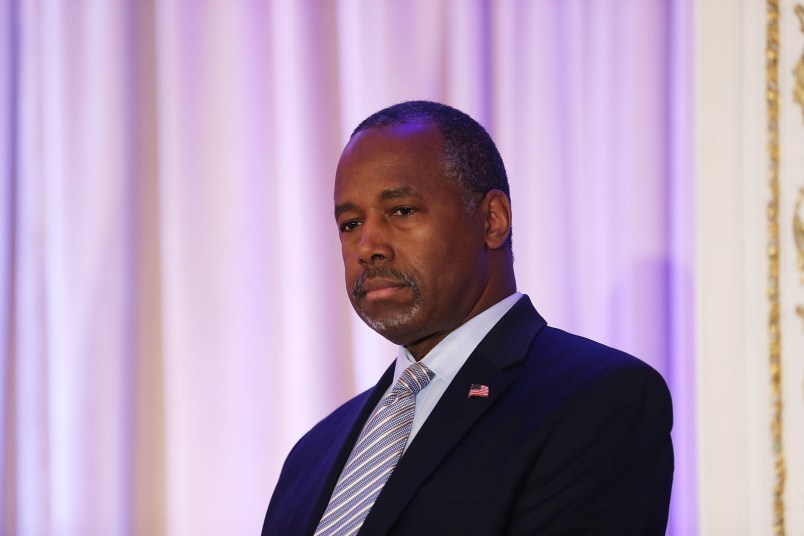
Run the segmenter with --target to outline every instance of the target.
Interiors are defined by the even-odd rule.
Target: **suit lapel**
[[[362,428],[392,380],[394,371],[393,362],[372,390],[366,396],[363,403],[334,423],[331,439],[328,444],[321,446],[321,455],[315,463],[315,467],[309,471],[306,489],[300,495],[299,509],[306,512],[306,519],[302,522],[306,529],[302,534],[313,534],[324,512],[341,472]]]
[[[514,377],[506,368],[523,360],[534,337],[546,324],[533,307],[527,297],[523,297],[498,323],[480,343],[453,380],[393,472],[365,521],[360,534],[386,534],[420,486],[476,422],[507,389]],[[489,396],[485,398],[468,398],[468,390],[473,383],[489,386]]]

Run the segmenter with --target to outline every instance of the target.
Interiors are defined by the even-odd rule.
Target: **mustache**
[[[351,286],[351,295],[355,301],[366,293],[361,289],[366,280],[373,279],[378,277],[399,282],[412,289],[414,299],[420,295],[419,287],[411,276],[401,271],[382,266],[367,268],[361,273]]]

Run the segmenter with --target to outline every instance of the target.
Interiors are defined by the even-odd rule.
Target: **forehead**
[[[349,150],[364,150],[368,148],[377,148],[384,146],[398,150],[403,150],[407,148],[414,148],[421,149],[427,147],[439,151],[443,150],[443,138],[440,131],[434,124],[418,121],[379,127],[372,127],[359,131],[352,137],[344,150],[344,154]]]
[[[335,195],[336,201],[345,195],[354,195],[355,191],[378,188],[390,188],[409,187],[417,190],[447,186],[443,171],[443,138],[440,131],[433,125],[418,123],[408,123],[394,126],[366,129],[354,135],[345,148],[338,163],[335,182]]]

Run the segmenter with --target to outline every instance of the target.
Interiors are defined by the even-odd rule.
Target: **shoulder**
[[[667,427],[671,426],[672,416],[670,393],[662,376],[650,365],[627,353],[583,337],[575,335],[546,325],[533,339],[523,360],[507,370],[516,377],[511,395],[517,397],[524,406],[539,407],[556,419],[562,419],[569,412],[596,413],[598,405],[638,408],[648,406]]]
[[[581,336],[575,335],[553,327],[547,326],[535,337],[528,351],[528,360],[535,367],[544,372],[563,375],[569,378],[576,377],[580,381],[596,381],[612,375],[644,374],[661,380],[661,376],[647,363],[627,353]]]
[[[514,379],[510,395],[519,398],[521,402],[530,402],[542,408],[554,409],[572,399],[597,389],[617,389],[638,384],[649,390],[656,392],[658,397],[669,402],[669,392],[662,377],[647,363],[627,353],[594,341],[547,325],[546,321],[535,309],[527,296],[523,296],[498,323],[476,349],[477,358],[484,360],[512,375]]]
[[[333,467],[342,465],[346,447],[351,444],[349,440],[371,394],[369,390],[349,400],[320,421],[298,440],[289,453],[284,463],[270,503],[266,521],[278,512],[293,511],[298,507],[297,502],[300,497],[317,496],[326,479],[330,477]]]
[[[355,396],[344,403],[318,422],[303,436],[299,440],[293,450],[297,450],[298,448],[307,444],[329,444],[335,440],[352,426],[358,418],[360,414],[366,407],[368,400],[372,393],[373,389],[369,389]]]

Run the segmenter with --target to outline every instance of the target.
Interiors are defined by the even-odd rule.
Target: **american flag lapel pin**
[[[477,384],[471,384],[468,394],[468,398],[478,397],[479,398],[487,398],[489,395],[489,388],[487,385]]]

